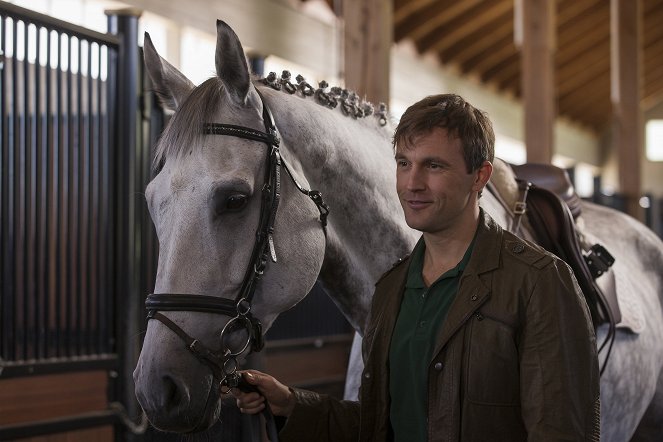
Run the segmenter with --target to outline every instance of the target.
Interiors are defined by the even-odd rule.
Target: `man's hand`
[[[287,387],[271,376],[267,374],[254,370],[248,370],[242,372],[244,378],[248,383],[257,387],[261,394],[254,392],[246,393],[236,388],[231,389],[233,395],[237,400],[237,405],[241,412],[247,414],[255,414],[261,412],[265,407],[264,401],[267,400],[274,416],[279,416],[288,417],[293,411],[295,404],[295,400],[294,393]]]

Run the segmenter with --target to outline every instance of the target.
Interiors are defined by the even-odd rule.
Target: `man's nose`
[[[407,190],[412,191],[422,190],[425,186],[424,174],[421,168],[417,167],[418,166],[413,166],[410,170],[408,175],[407,184]]]

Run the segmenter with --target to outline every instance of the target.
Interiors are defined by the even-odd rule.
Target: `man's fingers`
[[[241,412],[250,414],[254,414],[263,410],[268,402],[273,413],[278,416],[288,416],[292,413],[295,403],[294,395],[290,389],[271,376],[255,370],[247,370],[241,372],[244,382],[258,389],[258,392],[244,392],[237,388],[232,388],[232,394],[237,398],[237,405]]]
[[[260,374],[259,372],[254,371],[250,370],[246,370],[246,371],[241,372],[245,380],[249,383],[253,385],[259,386],[262,384],[263,378]]]
[[[240,412],[246,414],[255,414],[259,413],[263,411],[265,407],[264,403],[259,404],[259,405],[251,407],[247,406],[248,407],[243,407],[238,404]]]
[[[241,393],[238,395],[236,395],[236,400],[237,406],[240,410],[240,412],[248,414],[255,414],[261,412],[265,407],[265,400],[264,396],[254,392],[250,393]]]

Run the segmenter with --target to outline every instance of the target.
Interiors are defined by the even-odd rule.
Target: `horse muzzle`
[[[186,366],[172,366],[161,364],[151,358],[147,359],[143,351],[134,372],[135,393],[139,403],[153,426],[158,429],[164,431],[182,433],[191,433],[205,430],[218,421],[221,413],[221,402],[219,394],[219,386],[209,369],[187,354],[177,355],[178,358],[182,357],[187,362]]]

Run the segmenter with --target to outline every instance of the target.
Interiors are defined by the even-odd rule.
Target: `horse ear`
[[[146,68],[154,86],[155,90],[163,105],[172,110],[176,110],[183,102],[195,86],[189,79],[173,66],[161,57],[160,57],[155,48],[147,31],[144,36],[144,60]]]
[[[236,34],[229,25],[220,20],[217,20],[217,39],[215,60],[217,75],[222,81],[230,93],[237,99],[239,103],[244,103],[249,91],[250,83],[250,76],[247,62],[241,42]]]

